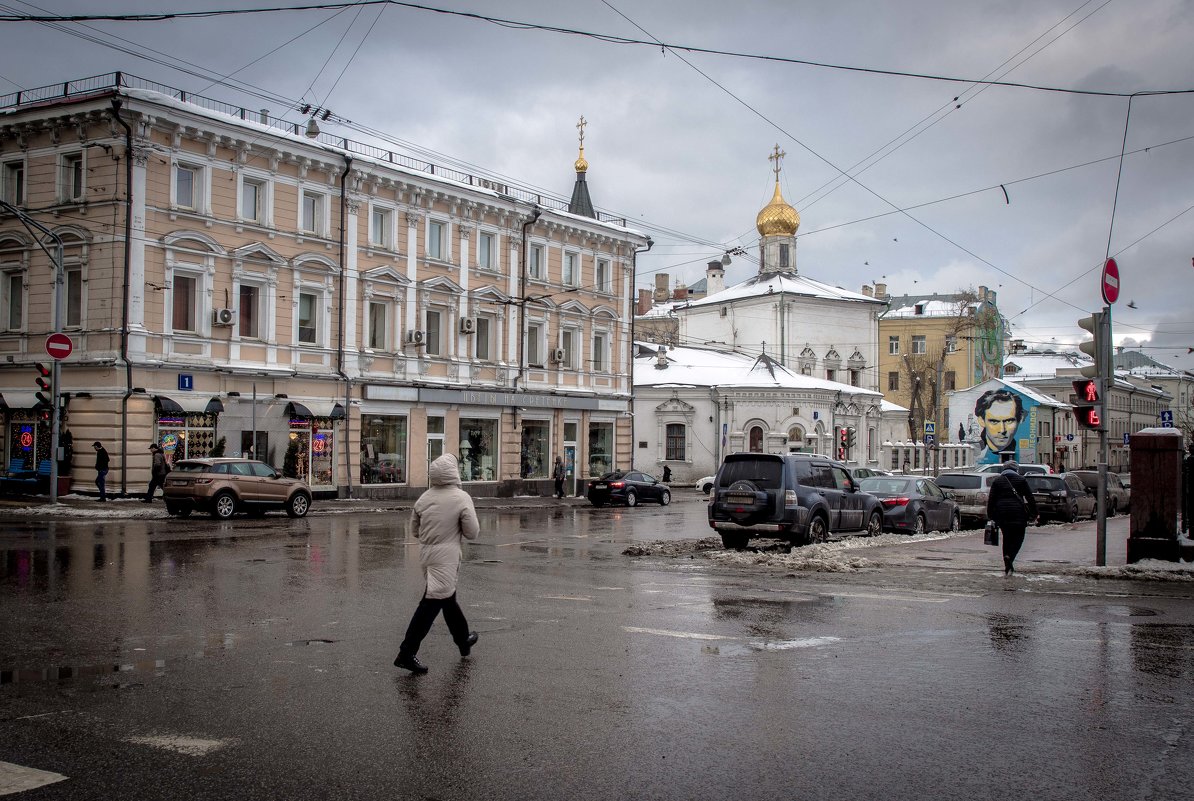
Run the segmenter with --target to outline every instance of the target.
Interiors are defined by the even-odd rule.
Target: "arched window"
[[[797,425],[791,427],[788,432],[788,450],[794,452],[804,450],[805,431],[801,426]]]
[[[762,452],[763,448],[763,429],[759,426],[755,426],[750,429],[749,436],[749,452]]]

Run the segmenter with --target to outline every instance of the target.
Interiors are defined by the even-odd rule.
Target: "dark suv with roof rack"
[[[878,499],[860,491],[845,465],[822,456],[803,454],[738,453],[727,455],[715,476],[708,511],[709,526],[718,531],[726,548],[741,549],[754,537],[782,538],[794,545],[825,542],[833,535],[844,532],[882,533],[883,509]]]

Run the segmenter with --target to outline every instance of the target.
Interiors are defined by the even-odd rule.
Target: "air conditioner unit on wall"
[[[213,324],[219,326],[229,326],[233,324],[234,320],[234,314],[233,309],[223,308],[213,310]]]
[[[406,340],[406,344],[421,345],[425,342],[425,331],[412,329],[407,331]]]
[[[565,360],[565,350],[562,348],[554,348],[550,354],[550,360],[554,363],[559,364],[563,364]]]
[[[471,334],[475,332],[476,324],[475,318],[469,317],[464,317],[460,319],[460,332],[463,334]]]

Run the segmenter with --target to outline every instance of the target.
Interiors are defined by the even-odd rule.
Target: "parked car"
[[[1040,474],[1054,474],[1053,468],[1048,464],[1019,463],[1019,471],[1021,475]],[[1003,471],[1003,464],[999,463],[994,463],[976,469],[977,472],[989,473],[988,472],[997,474]]]
[[[703,492],[704,494],[709,495],[712,489],[715,476],[710,475],[702,478],[697,481],[695,485],[696,489]]]
[[[1097,511],[1097,499],[1074,473],[1070,472],[1062,475],[1048,475],[1030,474],[1025,477],[1034,495],[1038,513],[1042,519],[1053,519],[1071,522],[1083,516],[1094,518]]]
[[[1130,491],[1129,486],[1125,486],[1119,474],[1107,472],[1107,490],[1106,507],[1108,516],[1114,516],[1119,512],[1127,513],[1130,509]],[[1097,503],[1098,471],[1080,470],[1073,470],[1068,473],[1078,477],[1086,488],[1093,493]]]
[[[883,514],[878,499],[860,491],[844,465],[821,456],[802,454],[739,453],[726,455],[716,475],[707,514],[710,527],[719,532],[726,548],[742,549],[754,537],[773,537],[787,540],[793,545],[828,541],[831,536],[845,532],[881,533]]]
[[[271,509],[282,509],[291,517],[300,518],[307,514],[311,506],[311,492],[302,480],[284,477],[271,466],[260,461],[241,458],[196,458],[177,461],[167,477],[163,489],[167,511],[171,514],[184,517],[196,510],[208,512],[218,518],[227,519],[237,512],[259,514]]]
[[[669,505],[671,498],[670,488],[653,477],[638,471],[612,471],[588,483],[587,496],[592,505],[600,507],[608,504],[623,503],[631,507],[636,506],[641,501],[652,501],[664,506]]]
[[[847,471],[856,482],[860,482],[864,479],[880,476],[892,475],[889,472],[877,469],[866,467],[854,466],[856,467],[847,467]]]
[[[1117,474],[1124,489],[1128,491],[1130,497],[1131,485],[1131,473],[1120,473]]]
[[[933,479],[922,477],[887,476],[863,479],[860,490],[878,497],[883,509],[885,530],[921,534],[935,530],[961,530],[961,517],[957,503],[944,492]]]
[[[959,472],[955,473],[943,473],[936,477],[935,481],[941,489],[952,495],[961,515],[963,524],[981,522],[987,520],[987,507],[990,485],[1000,474],[993,472]]]

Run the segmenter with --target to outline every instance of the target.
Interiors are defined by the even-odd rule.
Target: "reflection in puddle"
[[[158,676],[164,675],[166,661],[159,659],[155,660],[147,659],[131,663],[72,666],[57,666],[40,669],[0,669],[0,685],[13,684],[31,684],[47,682],[58,682],[77,679],[97,678],[135,674]]]

